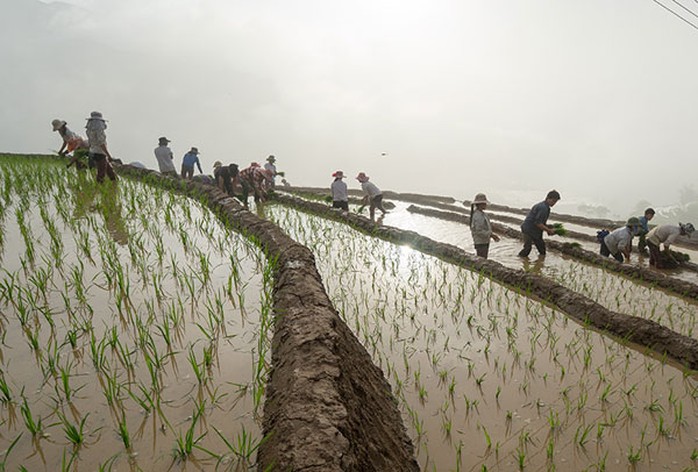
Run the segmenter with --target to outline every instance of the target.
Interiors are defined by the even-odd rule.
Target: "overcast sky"
[[[115,157],[157,168],[153,150],[160,135],[169,137],[178,164],[190,146],[198,146],[204,170],[209,173],[215,160],[246,165],[274,153],[291,184],[329,186],[333,170],[344,169],[351,187],[359,187],[353,176],[363,170],[382,189],[451,195],[462,200],[482,191],[495,201],[529,207],[554,187],[562,193],[564,203],[601,203],[622,215],[643,199],[657,206],[678,202],[680,188],[694,185],[698,168],[698,92],[698,31],[650,0],[478,0],[356,0],[349,2],[322,0],[68,0],[61,2],[30,0],[1,0],[0,33],[0,151],[47,152],[60,148],[60,137],[51,131],[50,120],[59,117],[84,136],[85,117],[97,109],[108,119],[108,146]],[[695,23],[698,19],[669,0],[660,0]],[[697,0],[678,0],[698,15]]]

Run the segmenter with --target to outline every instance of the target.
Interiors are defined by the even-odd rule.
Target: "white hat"
[[[55,119],[52,121],[52,125],[53,131],[57,131],[58,130],[62,127],[67,124],[65,121],[59,119]]]

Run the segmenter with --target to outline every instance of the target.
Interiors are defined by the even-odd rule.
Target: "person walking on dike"
[[[239,181],[242,188],[243,195],[242,196],[243,203],[246,207],[250,190],[254,192],[254,198],[256,203],[263,202],[267,199],[267,194],[266,188],[270,185],[272,178],[271,172],[263,168],[257,163],[253,161],[250,166],[239,171]]]
[[[630,217],[625,226],[612,231],[603,238],[600,243],[600,254],[605,257],[611,255],[619,262],[629,261],[632,245],[632,239],[641,229],[641,221],[636,217]]]
[[[239,169],[237,164],[232,163],[227,166],[223,166],[219,160],[214,163],[214,179],[219,189],[225,192],[230,196],[234,196],[234,189],[237,183],[239,185]]]
[[[178,175],[173,160],[173,153],[168,145],[171,141],[165,137],[160,137],[158,140],[158,146],[153,150],[158,163],[160,174],[176,177]]]
[[[646,237],[649,232],[649,221],[651,221],[655,214],[655,210],[652,208],[647,208],[644,212],[643,216],[639,217],[639,220],[641,228],[638,234],[639,238],[638,243],[638,249],[641,254],[647,254],[647,249]]]
[[[552,207],[561,199],[560,194],[555,190],[551,190],[547,195],[544,201],[538,203],[532,207],[521,226],[524,242],[524,248],[517,254],[521,257],[528,257],[534,244],[541,257],[546,255],[546,247],[543,238],[543,232],[553,235],[555,230],[546,224]]]
[[[383,196],[381,190],[376,185],[369,181],[369,177],[364,172],[360,172],[356,178],[361,184],[362,190],[366,193],[364,200],[369,202],[369,212],[370,218],[373,222],[375,215],[375,210],[378,209],[381,211],[383,216],[388,212],[383,207],[382,202]]]
[[[89,144],[89,148],[90,158],[94,160],[97,170],[96,181],[102,183],[106,175],[112,181],[116,181],[116,175],[110,163],[112,157],[107,147],[106,136],[105,131],[107,127],[106,122],[101,112],[93,111],[87,120],[86,127],[86,132]]]
[[[343,180],[344,176],[343,171],[339,170],[331,174],[334,179],[330,187],[333,204],[333,208],[341,209],[345,211],[349,211],[348,202],[348,193],[347,184]]]
[[[183,157],[181,168],[181,177],[184,179],[191,179],[194,174],[194,168],[195,164],[198,168],[201,175],[203,173],[198,156],[199,152],[196,147],[192,147],[190,151],[186,153]]]
[[[663,225],[653,228],[647,235],[646,240],[650,255],[650,265],[659,269],[672,268],[676,267],[678,263],[671,254],[669,248],[680,236],[689,236],[693,233],[695,229],[692,223],[683,224],[679,222],[678,226],[674,225]],[[664,253],[660,251],[660,244],[664,244]]]
[[[490,240],[499,241],[499,236],[492,232],[489,216],[484,211],[488,203],[486,195],[482,193],[478,193],[475,197],[471,204],[470,222],[469,223],[476,253],[480,257],[487,259],[489,250]]]

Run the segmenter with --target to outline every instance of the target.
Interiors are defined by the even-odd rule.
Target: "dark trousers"
[[[344,209],[342,210],[348,211],[349,209],[348,205],[348,201],[333,201],[333,208]]]
[[[543,239],[542,234],[540,236],[536,235],[532,235],[526,232],[522,232],[524,241],[524,245],[523,249],[519,252],[519,256],[523,257],[527,257],[530,253],[534,244],[540,255],[546,255],[546,248],[545,243]]]
[[[476,244],[474,245],[476,252],[477,256],[487,259],[488,258],[488,254],[490,243],[485,243],[487,244]]]
[[[638,244],[638,248],[640,252],[643,252],[647,246],[646,235],[649,233],[645,232],[643,232],[639,235]]]
[[[370,199],[369,212],[371,220],[373,220],[375,215],[375,209],[379,209],[384,216],[386,214],[386,210],[383,207],[382,203],[383,195],[381,194]]]
[[[649,241],[647,241],[647,245],[649,250],[650,256],[649,264],[658,268],[662,268],[660,249],[660,247],[656,245]]]
[[[107,159],[106,155],[93,153],[91,156],[96,165],[97,171],[96,180],[98,183],[102,183],[107,175],[111,181],[116,181],[116,175],[112,167]]]
[[[184,179],[190,179],[193,177],[194,171],[194,167],[186,167],[182,164],[181,171],[181,177]]]
[[[621,252],[617,252],[616,254],[612,254],[609,249],[605,243],[605,241],[602,241],[600,247],[600,254],[605,257],[612,255],[617,261],[622,262],[624,261],[624,258]]]

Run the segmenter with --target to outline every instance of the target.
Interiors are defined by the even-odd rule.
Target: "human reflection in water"
[[[528,259],[522,259],[522,267],[525,272],[529,273],[533,273],[540,274],[544,268],[545,256],[539,256],[536,260],[532,262]]]
[[[91,177],[84,175],[78,175],[75,185],[72,187],[73,193],[74,207],[73,218],[77,220],[85,217],[88,212],[98,212],[103,216],[107,230],[115,242],[121,245],[126,245],[128,242],[129,235],[122,216],[121,198],[118,185],[112,182],[106,182],[102,185],[98,185]]]
[[[116,185],[111,189],[105,189],[101,193],[101,204],[99,207],[104,218],[107,229],[109,233],[115,242],[121,245],[128,244],[129,235],[122,214],[122,210],[120,194]]]

